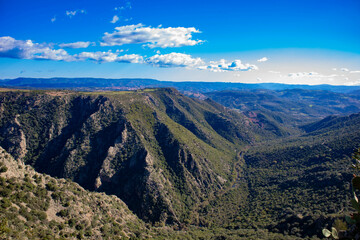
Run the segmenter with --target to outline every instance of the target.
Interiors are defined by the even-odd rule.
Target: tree
[[[351,226],[346,230],[338,231],[333,227],[330,232],[328,229],[323,229],[323,235],[326,237],[331,237],[335,239],[360,239],[360,203],[356,193],[360,191],[360,175],[353,174],[352,183],[352,193],[353,197],[351,200],[351,205],[356,211],[349,216],[345,216],[345,221]],[[353,159],[355,160],[355,164],[352,164],[352,166],[358,173],[360,170],[360,148],[355,151],[353,155]]]

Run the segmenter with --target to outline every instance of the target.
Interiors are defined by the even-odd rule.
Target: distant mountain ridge
[[[240,91],[233,90],[204,93],[204,96],[208,97],[221,104],[227,107],[238,110],[246,115],[255,123],[262,125],[266,128],[281,132],[281,128],[289,128],[284,131],[291,131],[291,129],[299,130],[299,126],[318,121],[330,115],[338,115],[343,116],[360,112],[360,99],[357,95],[321,90],[293,89],[277,90],[279,91],[267,90],[262,90]]]
[[[17,78],[15,79],[6,79],[0,80],[0,87],[12,87],[38,89],[68,89],[87,90],[91,91],[104,89],[113,90],[130,90],[146,88],[173,87],[183,92],[185,91],[196,92],[207,92],[227,90],[240,90],[263,89],[275,90],[294,89],[325,90],[336,92],[341,92],[346,93],[360,90],[360,86],[346,86],[324,85],[300,85],[292,84],[270,83],[243,83],[221,82],[199,82],[185,81],[181,82],[167,81],[161,81],[153,79],[131,78],[110,79],[104,78]]]

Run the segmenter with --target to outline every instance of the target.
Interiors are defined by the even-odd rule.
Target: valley
[[[131,211],[139,229],[146,229],[146,235],[138,235],[139,238],[165,238],[167,233],[169,238],[209,239],[223,236],[230,239],[269,239],[322,238],[321,228],[330,226],[350,212],[351,155],[359,145],[360,103],[354,95],[316,90],[263,90],[202,93],[210,98],[203,100],[188,97],[173,88],[154,88],[129,91],[81,92],[66,90],[19,90],[3,89],[0,93],[0,146],[20,163],[31,166],[39,174],[45,174],[79,184],[88,194],[105,193],[104,197],[115,195]],[[121,232],[128,237],[136,230],[127,228]],[[75,237],[72,230],[68,229],[66,235]]]

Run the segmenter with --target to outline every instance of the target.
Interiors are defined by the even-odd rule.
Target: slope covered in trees
[[[344,93],[339,93],[330,91],[318,90],[292,89],[286,89],[277,91],[265,90],[241,91],[224,91],[208,93],[205,95],[229,108],[237,109],[245,114],[260,124],[268,127],[273,126],[279,128],[284,127],[288,129],[296,128],[304,124],[308,124],[329,116],[330,115],[346,115],[360,112],[360,103],[359,98],[355,95]]]
[[[337,196],[348,196],[350,172],[348,168],[351,154],[359,145],[359,113],[346,117],[332,117],[297,129],[293,133],[290,127],[280,124],[278,129],[266,127],[253,121],[252,117],[226,108],[212,100],[203,101],[189,98],[172,89],[148,89],[139,91],[119,92],[93,92],[83,93],[68,91],[4,91],[0,93],[0,146],[20,161],[32,166],[38,171],[55,177],[72,179],[86,189],[116,195],[141,219],[148,223],[169,226],[173,229],[182,229],[185,225],[195,237],[201,230],[209,238],[222,235],[237,238],[256,235],[259,230],[265,239],[276,236],[303,237],[321,236],[322,228],[332,224],[335,219],[348,210],[348,200]],[[173,237],[178,233],[168,232]]]

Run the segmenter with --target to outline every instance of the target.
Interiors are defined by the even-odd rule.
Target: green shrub
[[[11,194],[12,192],[13,191],[8,188],[2,188],[4,189],[0,189],[0,196],[3,197],[9,197]]]
[[[11,201],[7,198],[2,198],[4,199],[1,199],[0,203],[1,207],[5,209],[11,206],[12,205]]]
[[[10,232],[10,228],[8,226],[8,220],[6,218],[2,218],[1,220],[0,218],[0,237],[3,238],[1,237],[6,236],[6,234]]]
[[[50,182],[46,184],[46,189],[49,191],[56,191],[58,188],[54,182]]]
[[[75,229],[79,231],[83,229],[84,229],[84,225],[82,224],[77,224],[75,227]]]
[[[26,218],[28,222],[32,222],[33,220],[33,215],[29,212],[23,207],[21,207],[19,211],[19,214]]]
[[[47,215],[44,211],[32,210],[31,213],[33,216],[37,218],[41,221],[43,221],[47,219]]]
[[[69,219],[68,221],[68,225],[71,227],[74,227],[76,223],[76,220],[72,218],[73,219]]]
[[[67,209],[62,209],[64,210],[60,210],[56,215],[60,217],[68,217],[69,215],[69,210]]]

